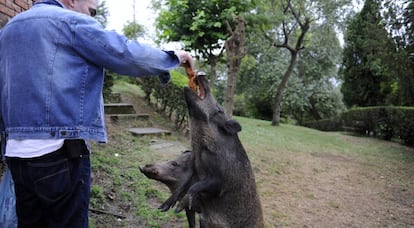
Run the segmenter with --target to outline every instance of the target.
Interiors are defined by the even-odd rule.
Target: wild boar
[[[251,228],[264,226],[261,204],[256,188],[255,177],[248,157],[238,136],[238,132],[241,131],[241,126],[237,121],[229,118],[225,113],[222,107],[218,104],[210,90],[209,84],[205,76],[200,73],[197,77],[197,81],[199,88],[199,95],[188,88],[184,88],[184,95],[189,114],[190,132],[192,151],[192,156],[195,175],[197,181],[193,181],[187,191],[184,189],[187,193],[177,207],[177,211],[196,205],[200,208],[206,227],[247,227]]]
[[[146,165],[143,167],[138,169],[147,177],[158,181],[166,185],[172,193],[181,185],[190,178],[192,177],[193,173],[193,166],[191,152],[190,150],[185,151],[173,160],[168,161],[159,163]],[[191,228],[195,227],[195,211],[185,207],[185,211],[187,218],[189,226]],[[202,223],[202,221],[199,222]],[[202,225],[199,226],[202,227]]]

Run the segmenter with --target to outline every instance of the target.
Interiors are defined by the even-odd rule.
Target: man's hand
[[[175,51],[175,53],[179,60],[180,64],[180,66],[185,67],[190,67],[193,71],[194,69],[194,61],[192,57],[188,52],[181,50],[177,51]]]

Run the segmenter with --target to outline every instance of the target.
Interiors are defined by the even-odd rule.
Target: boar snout
[[[151,165],[146,165],[143,167],[139,167],[139,169],[142,173],[151,178],[151,177],[158,176],[159,173],[158,170]]]

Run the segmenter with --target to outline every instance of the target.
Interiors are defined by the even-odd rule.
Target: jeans
[[[11,172],[15,184],[16,202],[16,210],[19,228],[30,227],[34,227],[51,228],[60,227],[88,228],[88,211],[90,195],[91,170],[90,165],[89,152],[83,140],[75,140],[84,144],[82,147],[73,144],[67,145],[66,141],[62,148],[49,154],[36,158],[25,159],[15,158],[7,158],[7,162]],[[74,153],[74,149],[78,151],[77,155]]]

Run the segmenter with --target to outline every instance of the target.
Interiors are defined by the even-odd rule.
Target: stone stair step
[[[123,120],[148,120],[149,118],[149,114],[148,114],[142,113],[144,114],[108,114],[109,117],[111,121],[115,122]]]
[[[132,104],[124,103],[108,103],[104,105],[105,114],[134,114],[136,113],[134,108]]]
[[[129,131],[130,132],[135,136],[153,135],[159,135],[163,136],[166,135],[170,135],[171,133],[171,131],[157,128],[130,128]]]

